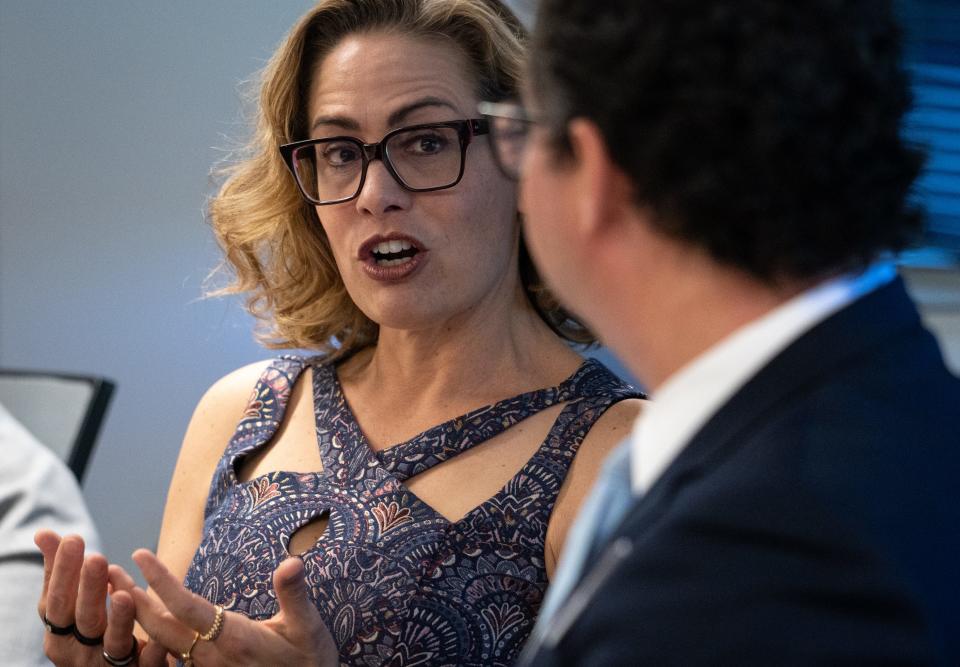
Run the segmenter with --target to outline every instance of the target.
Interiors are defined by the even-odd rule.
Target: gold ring
[[[199,636],[199,639],[205,641],[213,641],[218,637],[223,628],[224,616],[224,608],[220,605],[215,605],[215,617],[211,626],[206,632]]]
[[[180,658],[184,665],[188,667],[193,664],[192,661],[191,654],[198,641],[200,638],[200,633],[195,631],[195,635],[192,642],[190,646],[186,652],[181,653]]]

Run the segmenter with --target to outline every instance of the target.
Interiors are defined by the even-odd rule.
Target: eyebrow
[[[425,97],[402,107],[390,114],[387,120],[388,126],[394,127],[400,124],[404,119],[417,110],[432,107],[445,107],[453,111],[457,111],[453,104],[439,97]],[[348,130],[359,131],[359,124],[356,120],[346,116],[334,115],[332,116],[318,116],[311,125],[314,130],[323,125],[333,125]]]

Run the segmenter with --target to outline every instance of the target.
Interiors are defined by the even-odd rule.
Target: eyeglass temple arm
[[[486,134],[489,132],[489,121],[484,118],[479,119],[472,119],[468,120],[469,136],[476,136]]]

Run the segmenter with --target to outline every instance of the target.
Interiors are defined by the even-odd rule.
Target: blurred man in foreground
[[[907,198],[923,158],[900,138],[900,125],[911,100],[901,61],[900,38],[888,1],[812,0],[800,3],[763,0],[545,0],[538,16],[526,113],[535,121],[525,146],[514,131],[496,136],[504,168],[521,170],[526,234],[531,250],[551,285],[648,386],[654,399],[594,490],[592,533],[571,536],[525,661],[536,665],[877,663],[960,664],[960,382],[946,370],[934,337],[925,330],[888,257],[917,237],[921,218]],[[490,112],[518,119],[523,112],[501,106]]]

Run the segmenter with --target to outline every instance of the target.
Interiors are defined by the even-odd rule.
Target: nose
[[[364,183],[356,201],[357,211],[362,214],[378,217],[392,211],[401,211],[409,208],[412,193],[401,186],[391,174],[382,160],[376,159],[369,162]]]

